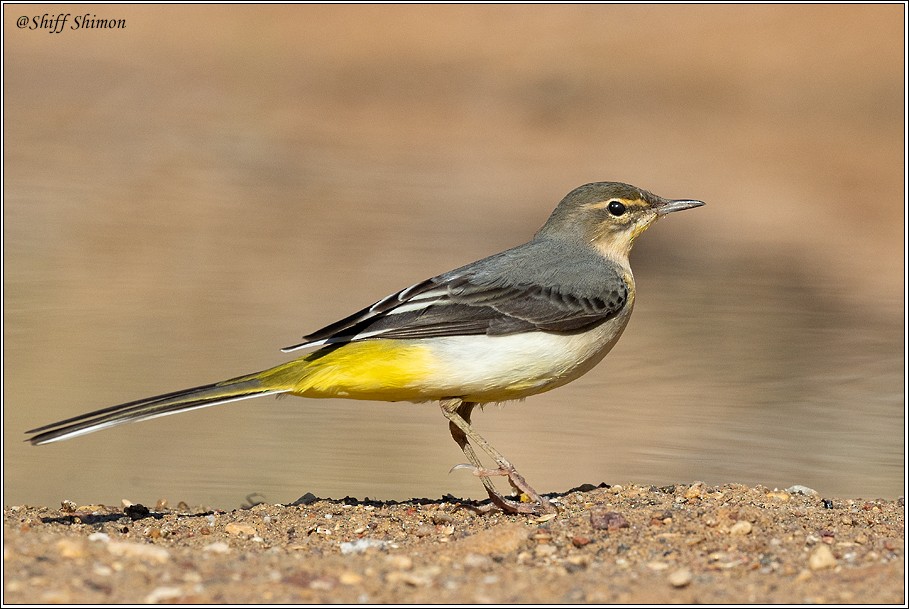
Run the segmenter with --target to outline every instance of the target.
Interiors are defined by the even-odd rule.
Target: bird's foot
[[[453,467],[452,471],[456,469],[470,469],[474,475],[480,477],[503,476],[508,479],[512,487],[522,494],[518,500],[510,499],[487,487],[487,491],[492,503],[476,508],[479,513],[488,513],[496,510],[500,510],[506,513],[539,515],[547,513],[555,513],[556,509],[547,499],[535,491],[514,468],[511,464],[503,465],[495,469],[476,467],[469,464],[461,464]]]

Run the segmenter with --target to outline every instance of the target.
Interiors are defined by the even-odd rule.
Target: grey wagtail
[[[527,483],[510,462],[475,431],[470,423],[472,410],[479,404],[520,399],[564,385],[586,373],[610,351],[628,323],[636,295],[628,256],[636,238],[658,219],[668,213],[705,205],[697,200],[667,200],[628,184],[600,181],[575,188],[560,202],[542,228],[528,242],[416,284],[388,296],[366,308],[309,335],[283,352],[314,350],[273,368],[208,385],[108,407],[28,431],[34,445],[64,440],[114,426],[254,397],[287,393],[301,397],[423,402],[439,401],[453,437],[471,463],[467,466],[480,478],[492,502],[485,507],[516,513],[551,511],[553,507]],[[524,501],[504,497],[494,488],[489,476],[505,476]],[[472,447],[484,451],[498,467],[485,468]]]

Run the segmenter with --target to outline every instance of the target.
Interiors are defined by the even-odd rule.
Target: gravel
[[[904,603],[904,501],[822,498],[814,494],[731,484],[713,487],[698,483],[657,487],[634,485],[592,487],[552,496],[559,512],[539,518],[498,514],[480,515],[454,499],[383,502],[309,498],[293,505],[261,504],[229,512],[152,499],[155,508],[82,506],[64,502],[61,508],[14,506],[4,508],[4,603],[645,603]]]

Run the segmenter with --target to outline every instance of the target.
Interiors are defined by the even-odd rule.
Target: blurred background
[[[569,387],[474,415],[475,426],[542,492],[563,491],[584,483],[742,483],[781,487],[804,483],[826,496],[894,498],[904,493],[905,372],[904,283],[904,6],[80,6],[4,5],[3,372],[4,504],[35,504],[179,501],[233,509],[254,491],[270,502],[289,502],[302,495],[391,499],[485,495],[476,478],[448,468],[463,460],[436,405],[265,398],[183,414],[35,448],[22,441],[30,428],[97,408],[260,370],[286,360],[277,349],[402,287],[527,240],[569,189],[590,181],[625,181],[670,198],[699,198],[709,205],[662,221],[638,241],[632,259],[638,285],[636,311],[623,338],[602,364]],[[16,18],[62,13],[126,20],[126,29],[18,30]]]

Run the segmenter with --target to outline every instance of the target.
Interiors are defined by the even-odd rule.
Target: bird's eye
[[[623,215],[626,211],[626,206],[622,203],[616,200],[614,200],[609,202],[608,206],[608,210],[612,215],[617,217]]]

